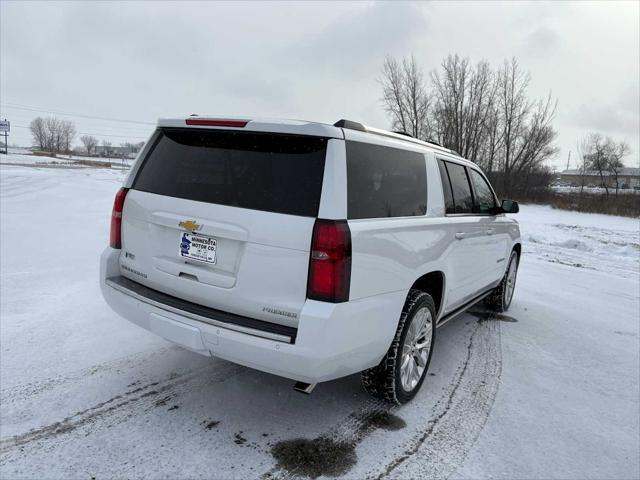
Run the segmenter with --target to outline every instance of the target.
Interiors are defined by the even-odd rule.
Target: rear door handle
[[[485,231],[487,235],[493,235],[495,231],[493,228],[488,228],[490,229],[486,229]]]
[[[465,236],[465,232],[456,232],[455,234],[455,238],[459,240],[462,240]]]

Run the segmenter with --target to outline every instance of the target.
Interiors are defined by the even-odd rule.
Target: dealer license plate
[[[217,240],[213,237],[192,233],[182,232],[180,236],[179,251],[180,255],[185,258],[192,259],[208,263],[215,264],[216,262],[216,258]]]

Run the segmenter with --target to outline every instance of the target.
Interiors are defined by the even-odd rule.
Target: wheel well
[[[435,272],[430,272],[422,276],[415,281],[411,288],[425,292],[431,295],[435,303],[437,314],[440,313],[444,290],[445,280],[444,273],[440,271],[433,271]]]

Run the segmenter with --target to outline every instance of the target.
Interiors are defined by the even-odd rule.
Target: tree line
[[[46,117],[38,117],[31,121],[30,126],[34,146],[39,150],[57,154],[66,153],[70,153],[73,149],[72,145],[77,133],[73,122],[56,118],[52,116]],[[109,154],[115,154],[112,142],[105,140],[101,142],[97,137],[90,135],[81,135],[80,140],[84,148],[84,152],[90,155],[97,155],[97,146],[102,145],[104,153]],[[120,147],[126,149],[132,153],[136,153],[141,149],[145,142],[133,143],[129,142],[120,143]]]
[[[400,58],[386,57],[379,82],[382,88],[382,102],[391,119],[392,129],[452,149],[481,167],[501,194],[507,196],[515,194],[524,197],[539,193],[547,188],[553,177],[552,171],[545,163],[557,153],[554,143],[558,135],[553,125],[557,102],[550,93],[541,98],[531,98],[528,92],[531,76],[520,65],[516,59],[506,60],[496,68],[484,60],[472,65],[469,59],[455,54],[446,57],[439,66],[426,74],[421,70],[413,56]],[[623,165],[622,159],[631,152],[628,143],[592,132],[578,143],[579,167],[584,185],[589,172],[596,172],[608,197],[610,187],[606,177],[612,179],[617,194],[619,186],[618,178]]]
[[[418,66],[414,56],[400,59],[386,57],[380,81],[383,93],[382,102],[391,118],[393,130],[407,133],[421,140],[430,141],[451,149],[480,166],[490,178],[502,195],[523,194],[539,186],[547,186],[551,178],[551,171],[544,163],[558,151],[554,145],[557,134],[552,125],[557,104],[550,94],[541,99],[531,99],[528,94],[530,75],[522,69],[516,59],[507,60],[499,68],[493,68],[486,60],[474,64],[456,54],[447,56],[438,68],[426,75]]]

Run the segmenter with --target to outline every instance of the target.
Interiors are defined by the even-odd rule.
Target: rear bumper
[[[173,313],[215,326],[273,340],[283,341],[287,343],[294,343],[298,329],[226,312],[196,304],[152,289],[122,276],[106,278],[105,283],[109,286],[123,293],[140,301]]]
[[[233,324],[224,325],[224,319],[201,321],[192,313],[141,295],[133,295],[125,288],[120,288],[107,279],[120,276],[118,260],[120,251],[107,248],[101,256],[101,287],[104,298],[113,310],[129,321],[166,339],[198,353],[218,357],[246,366],[295,380],[310,383],[326,381],[352,374],[378,364],[391,343],[406,295],[400,291],[339,304],[333,304],[307,300],[299,317],[298,330],[292,338],[273,336],[267,338],[259,332],[260,326],[242,331]]]

